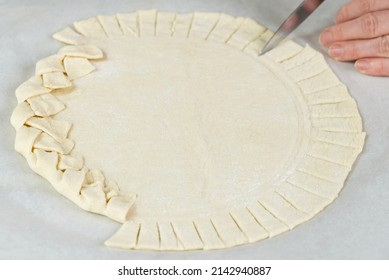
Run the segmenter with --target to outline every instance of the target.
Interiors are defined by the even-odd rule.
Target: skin
[[[340,61],[355,61],[355,66],[358,71],[365,74],[377,76],[389,76],[389,0],[352,0],[341,8],[337,14],[334,25],[325,29],[320,36],[320,41],[322,45],[328,48],[328,52],[331,57]]]

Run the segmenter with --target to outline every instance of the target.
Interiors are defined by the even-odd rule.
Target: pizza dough
[[[40,60],[36,66],[36,74],[16,90],[18,103],[11,120],[17,132],[15,147],[25,158],[34,171],[48,180],[56,190],[86,210],[105,215],[124,224],[105,244],[111,246],[132,249],[173,250],[213,249],[224,248],[268,238],[289,230],[313,217],[337,197],[352,166],[363,147],[365,134],[355,101],[349,95],[346,88],[332,72],[321,55],[308,46],[304,47],[288,41],[262,56],[257,55],[272,33],[252,20],[222,14],[200,13],[186,14],[164,13],[150,10],[111,16],[100,16],[74,23],[74,28],[67,28],[55,34],[54,38],[67,44],[56,54]]]

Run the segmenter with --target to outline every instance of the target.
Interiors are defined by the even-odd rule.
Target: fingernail
[[[344,49],[341,45],[337,44],[333,45],[329,48],[329,54],[332,58],[336,59],[341,58],[343,53]]]
[[[366,60],[358,60],[357,62],[356,60],[355,66],[357,70],[363,73],[367,72],[371,66],[370,62]]]
[[[327,29],[323,31],[319,39],[320,43],[325,46],[328,46],[332,41],[332,37],[333,39],[332,33]]]

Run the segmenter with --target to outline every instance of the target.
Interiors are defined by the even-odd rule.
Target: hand
[[[323,31],[320,37],[321,44],[328,48],[328,52],[331,57],[340,61],[355,61],[355,66],[357,70],[365,74],[380,76],[389,76],[389,0],[353,0],[342,7],[336,15],[335,25],[327,28]]]

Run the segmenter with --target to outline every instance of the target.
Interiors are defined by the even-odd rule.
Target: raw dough
[[[37,62],[36,75],[15,91],[19,102],[11,120],[17,131],[15,149],[23,154],[33,170],[50,181],[59,192],[86,210],[105,215],[125,225],[105,243],[110,246],[134,249],[174,250],[212,249],[229,247],[268,238],[291,229],[314,216],[337,197],[356,158],[362,149],[365,137],[356,104],[319,53],[307,46],[303,48],[289,40],[261,57],[258,53],[272,33],[252,20],[221,14],[202,13],[184,14],[164,13],[151,10],[112,16],[100,16],[74,23],[74,29],[67,28],[55,34],[55,38],[68,44],[56,54]]]

